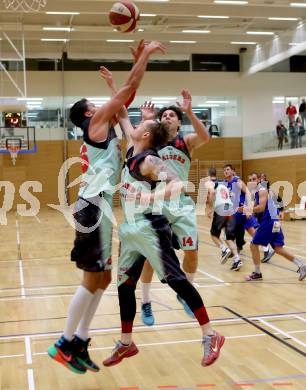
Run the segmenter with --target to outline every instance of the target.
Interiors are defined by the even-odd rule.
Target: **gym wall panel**
[[[46,207],[48,203],[58,204],[58,175],[64,159],[64,141],[38,141],[38,152],[34,154],[19,154],[15,166],[12,165],[10,155],[0,155],[0,181],[7,181],[13,184],[15,188],[15,193],[13,203],[13,208],[16,208],[16,204],[27,204],[27,209],[31,206],[23,199],[21,197],[19,193],[20,186],[27,181],[38,181],[42,186],[42,192],[35,192],[31,189],[28,191],[39,200],[41,207]],[[2,186],[0,194],[0,201],[2,206],[4,194],[4,189]]]
[[[277,157],[266,159],[247,160],[243,161],[243,176],[244,180],[247,180],[247,175],[252,172],[256,172],[261,173],[263,172],[267,174],[268,179],[271,184],[277,181],[286,181],[291,183],[293,187],[293,197],[290,206],[292,206],[299,203],[300,198],[297,194],[297,190],[300,183],[304,182],[306,179],[306,155],[300,155],[296,156]],[[301,195],[306,196],[306,186],[305,185],[305,192]]]

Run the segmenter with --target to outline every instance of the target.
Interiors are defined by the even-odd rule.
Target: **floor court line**
[[[3,301],[17,301],[23,299],[29,300],[34,299],[58,298],[65,297],[69,297],[74,296],[74,293],[68,294],[67,293],[63,294],[59,293],[60,294],[45,294],[41,295],[11,296],[0,297],[0,302]],[[217,284],[199,285],[198,284],[199,288],[211,288],[226,287],[229,285],[225,283],[223,284]],[[151,288],[150,292],[157,292],[155,291],[164,292],[174,291],[170,288],[166,287],[163,287],[159,288]],[[106,291],[104,295],[109,296],[117,296],[117,291]],[[141,289],[138,289],[134,291],[137,293],[141,293]]]
[[[74,288],[79,286],[79,284],[66,284],[68,285],[64,285],[36,286],[35,287],[25,286],[25,288],[29,291],[44,290],[61,289],[65,289]],[[20,290],[20,287],[9,287],[7,288],[2,288],[1,287],[0,292],[5,291],[9,291]],[[197,277],[193,280],[198,281],[207,280],[211,280],[211,277]],[[114,287],[115,288],[117,287],[117,283],[110,283],[108,288]],[[160,284],[162,283],[158,280],[152,280],[151,284]]]
[[[168,323],[156,324],[150,327],[142,325],[134,325],[134,332],[145,330],[150,331],[156,329],[186,326],[184,327],[193,326],[198,322],[195,320],[190,320],[188,321],[180,321]],[[52,336],[56,337],[62,334],[62,331],[56,331],[54,332],[37,333],[23,334],[18,334],[12,335],[0,336],[0,341],[2,340],[23,339],[24,337],[39,338],[48,337],[48,338]],[[220,324],[224,323],[241,322],[245,321],[245,319],[252,320],[257,320],[263,317],[256,316],[254,317],[241,317],[219,319],[211,320],[211,323]],[[90,332],[92,334],[101,333],[101,334],[105,333],[118,332],[122,329],[119,327],[110,327],[108,328],[101,328],[91,329]],[[278,318],[282,317],[287,314],[278,314],[272,317],[274,318]],[[293,331],[298,333],[302,333],[305,331]],[[251,321],[250,325],[254,325]],[[266,316],[262,318],[267,318]],[[294,315],[291,316],[294,317]]]
[[[144,343],[137,343],[138,348],[139,347],[157,347],[163,345],[173,345],[198,343],[202,341],[201,337],[196,339],[168,341],[164,340],[160,342]],[[252,338],[263,337],[267,337],[269,336],[265,333],[260,333],[256,334],[241,335],[231,336],[226,336],[226,340],[235,340]],[[113,345],[111,346],[97,347],[89,348],[90,351],[94,351],[111,350],[115,347]],[[47,355],[47,352],[43,351],[45,352],[35,352],[34,351],[33,356],[42,356]],[[294,334],[297,332],[306,332],[306,330],[304,331],[290,331],[287,333]],[[274,333],[277,335],[280,333]]]
[[[280,334],[286,337],[287,338],[291,339],[297,343],[305,348],[306,348],[306,344],[300,340],[294,337],[290,336],[289,335],[288,333],[280,329],[274,325],[262,319],[259,319],[260,322],[266,326],[271,328],[272,329],[276,331]],[[306,357],[306,352],[305,355]]]
[[[278,341],[292,350],[305,357],[306,356],[306,352],[305,352],[281,338],[277,337],[273,332],[267,330],[260,325],[259,325],[255,322],[247,318],[236,311],[226,306],[222,306],[223,308],[232,314],[236,315],[237,317],[242,319],[247,323],[254,326],[256,328],[265,333],[266,333],[276,340]]]

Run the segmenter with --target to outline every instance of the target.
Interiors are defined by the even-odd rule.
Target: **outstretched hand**
[[[152,41],[145,45],[144,51],[145,50],[146,50],[150,53],[148,54],[152,54],[158,51],[162,52],[164,55],[166,52],[166,47],[161,43],[157,41]]]
[[[142,121],[155,119],[156,115],[155,108],[153,103],[149,101],[150,102],[145,101],[145,103],[139,106],[142,116]]]
[[[143,51],[145,46],[144,39],[142,39],[139,43],[137,48],[135,49],[134,47],[130,46],[129,47],[130,50],[134,59],[134,63],[136,63],[138,60],[140,56]]]
[[[115,89],[115,86],[113,78],[112,72],[109,71],[106,67],[102,66],[100,66],[100,74],[102,77],[106,82],[110,89],[113,90]]]
[[[185,89],[183,89],[181,93],[183,100],[181,103],[178,100],[177,103],[178,106],[182,112],[190,113],[192,110],[192,99],[191,95],[189,91]]]

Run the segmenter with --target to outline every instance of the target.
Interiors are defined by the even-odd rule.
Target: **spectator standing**
[[[277,126],[276,127],[276,131],[278,139],[278,150],[282,150],[283,149],[283,145],[284,137],[286,136],[286,132],[287,130],[283,124],[281,119],[280,121],[279,119]]]
[[[299,116],[296,120],[296,124],[295,124],[297,136],[297,147],[302,147],[302,138],[305,134],[305,129],[302,123],[302,121],[300,117]]]
[[[291,148],[297,148],[298,146],[298,129],[295,122],[291,122],[289,126],[289,132],[291,140]]]
[[[305,99],[302,99],[302,101],[299,107],[299,114],[301,118],[302,122],[302,124],[305,130],[306,122],[306,103]]]
[[[293,106],[291,101],[289,101],[288,104],[288,106],[286,110],[286,114],[288,117],[289,124],[293,122],[295,122],[295,117],[297,113],[296,107],[294,105]]]

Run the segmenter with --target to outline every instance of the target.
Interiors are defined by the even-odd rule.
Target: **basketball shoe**
[[[107,366],[112,366],[118,364],[125,358],[127,358],[136,355],[139,351],[137,347],[134,342],[131,342],[131,344],[127,346],[123,345],[121,341],[118,341],[115,346],[115,347],[112,352],[111,356],[103,361],[103,365],[109,367]]]
[[[69,342],[62,335],[59,340],[55,344],[48,348],[48,355],[53,359],[62,364],[71,371],[79,374],[83,374],[87,371],[85,367],[77,360],[75,353],[75,345],[73,340]]]
[[[88,350],[89,343],[91,339],[87,339],[87,341],[83,341],[82,339],[75,335],[74,339],[73,340],[75,348],[75,356],[78,362],[83,366],[89,370],[94,372],[98,372],[100,369],[91,359],[89,355]]]
[[[208,366],[214,363],[218,358],[220,354],[220,351],[225,341],[225,337],[218,333],[219,332],[214,331],[214,334],[209,336],[204,336],[203,339],[204,354],[201,362],[202,366]]]
[[[151,302],[147,302],[149,303],[143,303],[141,307],[141,318],[144,324],[148,326],[150,326],[154,325],[155,320],[153,314],[151,304]]]

